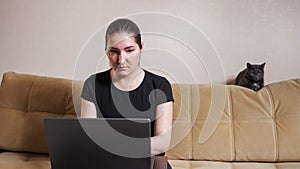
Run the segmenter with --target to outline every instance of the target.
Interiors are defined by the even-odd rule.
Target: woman
[[[82,93],[82,100],[81,117],[86,118],[95,118],[99,117],[110,118],[130,118],[145,117],[151,119],[151,155],[163,155],[167,151],[170,144],[171,135],[173,98],[170,84],[166,78],[159,76],[147,71],[140,67],[140,62],[142,51],[144,44],[141,40],[141,36],[139,28],[135,23],[128,19],[117,19],[108,26],[105,37],[105,49],[111,68],[108,70],[92,75],[85,81]],[[129,102],[118,101],[119,98],[125,98],[129,95]],[[133,108],[136,111],[132,112]],[[124,103],[126,104],[124,109]]]

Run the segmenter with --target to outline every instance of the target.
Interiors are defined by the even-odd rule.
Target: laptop
[[[51,166],[52,169],[128,169],[151,169],[152,167],[150,133],[150,125],[151,123],[149,119],[122,119],[114,118],[110,119],[96,118],[81,118],[77,119],[67,118],[46,118],[44,122],[45,122],[46,133]]]

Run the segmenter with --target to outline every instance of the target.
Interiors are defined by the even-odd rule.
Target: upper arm
[[[156,117],[154,134],[157,135],[162,134],[168,131],[170,132],[172,127],[173,111],[173,102],[171,101],[169,102],[168,102],[158,105],[156,109]]]
[[[97,117],[97,113],[96,108],[94,103],[82,98],[81,101],[81,118],[95,118]]]
[[[97,111],[95,105],[96,101],[95,92],[95,75],[92,75],[84,82],[81,95],[81,117],[84,118],[96,118],[97,116]]]

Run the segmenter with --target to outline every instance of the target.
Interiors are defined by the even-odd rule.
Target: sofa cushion
[[[5,153],[0,153],[0,168],[3,169],[21,169],[19,168],[26,169],[50,169],[50,165],[49,156],[45,155],[40,155],[28,153],[23,153],[7,152],[3,152]]]
[[[175,169],[299,169],[300,167],[300,163],[298,162],[294,162],[276,163],[272,163],[252,162],[228,162],[208,161],[198,161],[178,160],[169,160],[170,165]]]
[[[192,90],[190,85],[185,85],[181,84],[181,85],[172,84],[173,96],[175,99],[175,103],[173,107],[173,125],[172,134],[171,147],[170,145],[171,150],[168,151],[168,158],[175,159],[191,159],[192,157],[192,138],[191,127],[192,129],[191,122],[191,94]]]
[[[73,104],[72,89],[72,81],[70,80],[57,78],[20,74],[12,72],[8,72],[3,75],[0,91],[0,149],[15,151],[22,151],[40,153],[48,153],[46,138],[44,127],[44,117],[76,117],[76,115]]]
[[[274,116],[276,128],[276,134],[274,138],[276,142],[276,156],[278,160],[285,161],[300,161],[300,79],[293,79],[295,80],[290,80],[272,84],[268,86],[273,102],[273,106]]]
[[[180,104],[176,101],[188,100],[188,103],[181,104],[185,108],[179,108],[175,106],[174,113],[175,115],[183,113],[185,117],[189,117],[186,121],[186,126],[192,126],[192,130],[186,131],[179,127],[173,126],[173,135],[185,134],[181,132],[186,132],[186,137],[182,139],[176,145],[172,144],[171,148],[167,153],[169,159],[200,160],[233,161],[258,161],[262,162],[299,161],[300,155],[300,79],[293,79],[279,82],[267,85],[259,91],[255,92],[249,89],[233,85],[193,85],[189,85],[181,87],[185,85],[177,85],[182,89],[179,93],[174,95],[176,104]],[[176,142],[177,137],[172,137],[172,143]],[[186,149],[191,149],[192,155],[188,154]],[[174,118],[174,122],[179,120]]]

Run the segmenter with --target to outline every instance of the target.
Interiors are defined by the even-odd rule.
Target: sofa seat
[[[0,169],[48,169],[46,168],[50,169],[50,163],[49,156],[47,155],[38,154],[30,153],[9,152],[8,152],[4,152],[0,153]]]
[[[298,162],[282,162],[278,163],[256,162],[227,162],[207,161],[200,161],[180,160],[169,160],[169,162],[172,166],[175,169],[299,169],[300,167],[300,163]]]

